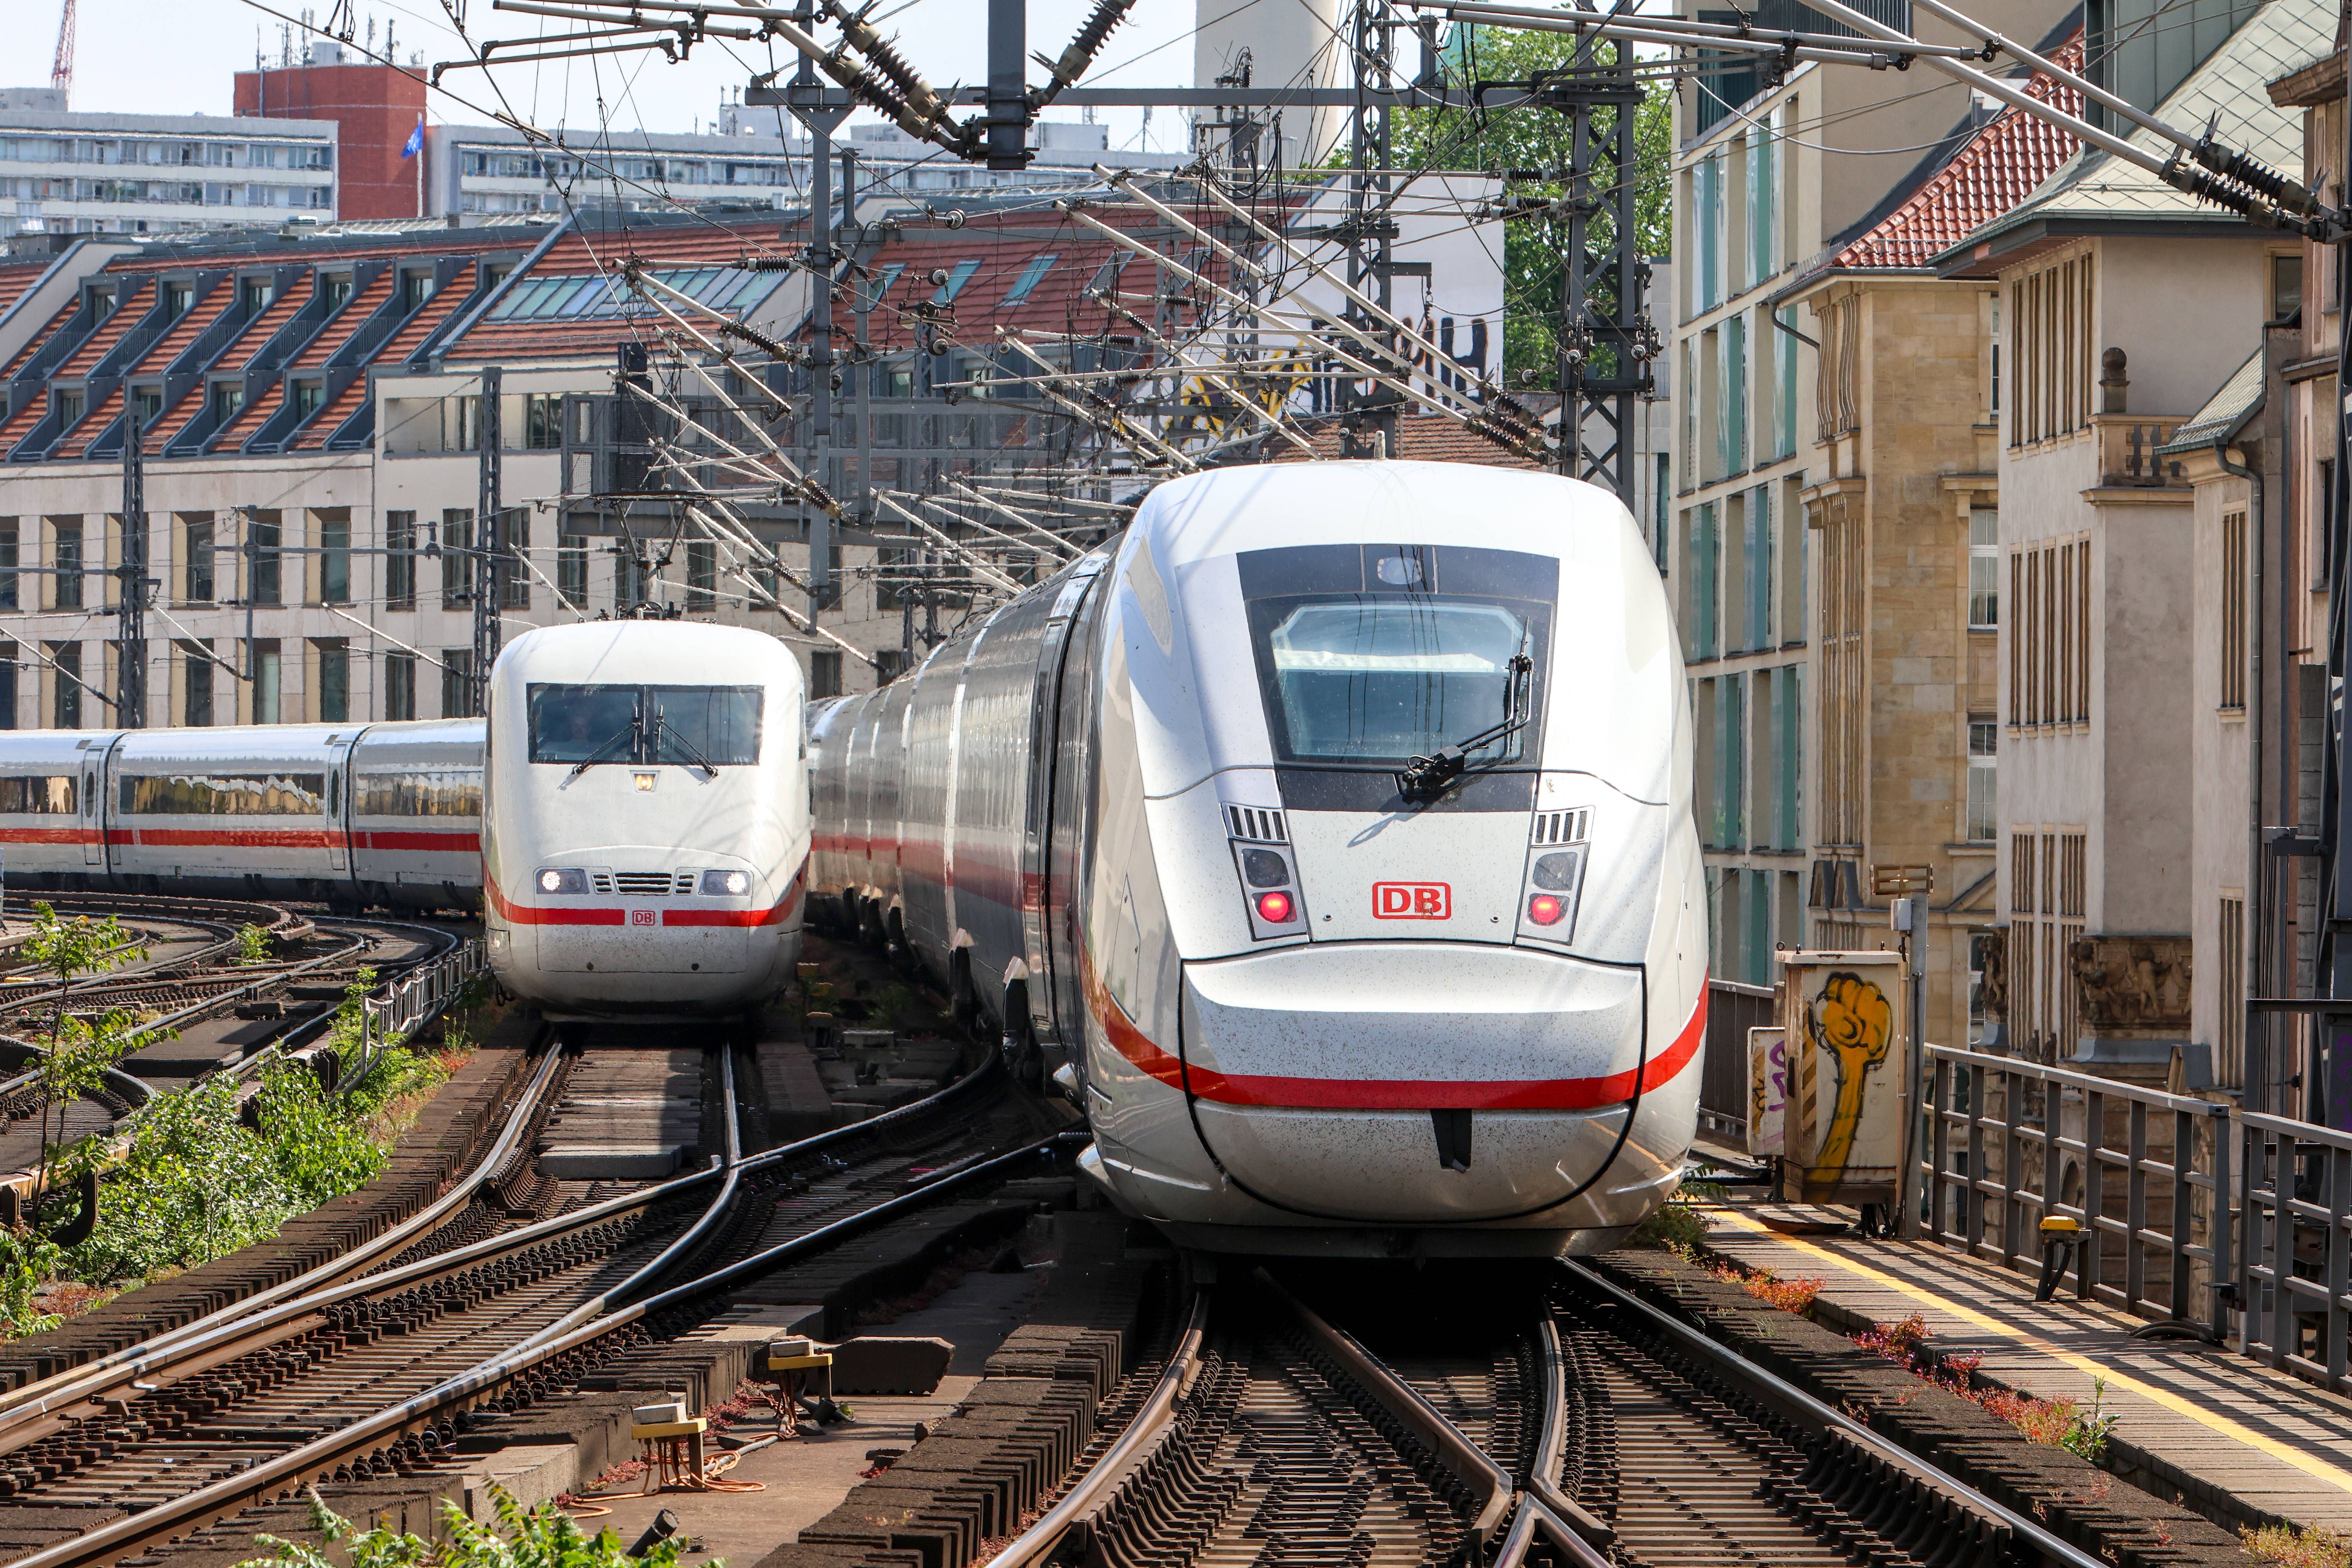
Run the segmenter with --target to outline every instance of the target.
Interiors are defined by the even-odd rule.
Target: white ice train
[[[968,1007],[999,1022],[1014,1064],[1059,1082],[1086,1110],[1096,1141],[1081,1163],[1118,1204],[1188,1244],[1232,1251],[1435,1255],[1546,1253],[1605,1247],[1671,1192],[1694,1132],[1705,1007],[1706,919],[1684,672],[1658,573],[1623,506],[1580,482],[1473,466],[1329,462],[1222,469],[1162,485],[1124,535],[936,649],[917,672],[812,714],[813,906],[908,951]]]
[[[481,722],[459,721],[364,724],[250,726],[87,731],[30,731],[0,735],[0,866],[9,895],[87,888],[314,900],[350,910],[371,905],[405,911],[469,909],[479,900]]]
[[[487,792],[483,721],[0,733],[0,875],[11,898],[81,887],[319,901],[339,909],[457,910],[482,904],[487,866],[489,958],[502,984],[556,1018],[741,1012],[792,975],[802,927],[800,896],[808,840],[802,682],[794,658],[773,639],[747,630],[672,623],[602,622],[526,633],[507,648],[492,670]]]
[[[488,956],[503,984],[554,1018],[727,1014],[749,1009],[791,978],[800,952],[809,825],[803,679],[793,655],[775,638],[745,628],[622,621],[541,628],[524,634],[504,650],[490,673],[482,865]]]

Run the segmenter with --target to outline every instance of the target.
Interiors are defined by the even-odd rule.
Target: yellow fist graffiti
[[[1842,1171],[1850,1158],[1862,1110],[1865,1078],[1869,1068],[1885,1058],[1891,1044],[1892,1006],[1875,984],[1851,972],[1832,973],[1809,1008],[1808,1021],[1816,1047],[1833,1064],[1839,1085],[1834,1109],[1815,1163],[1815,1170]]]

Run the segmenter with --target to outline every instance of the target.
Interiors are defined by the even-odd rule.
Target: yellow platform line
[[[2075,1369],[2104,1379],[2110,1387],[2138,1394],[2223,1436],[2294,1467],[2342,1491],[2352,1494],[2352,1473],[2201,1407],[2183,1396],[2047,1341],[2032,1333],[1920,1286],[1809,1241],[1773,1231],[1756,1219],[1731,1210],[1709,1210],[1709,1218],[1770,1237],[1777,1243],[1812,1256],[1835,1268],[1920,1301],[1990,1333],[2003,1336]]]

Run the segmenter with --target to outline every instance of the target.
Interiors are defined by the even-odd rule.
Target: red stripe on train
[[[1627,1101],[1635,1090],[1636,1068],[1596,1077],[1557,1079],[1457,1080],[1307,1079],[1276,1075],[1230,1074],[1192,1068],[1150,1039],[1129,1019],[1082,953],[1082,979],[1090,1009],[1118,1052],[1150,1077],[1217,1104],[1298,1109],[1396,1110],[1590,1110]],[[1672,1044],[1639,1071],[1643,1091],[1663,1087],[1696,1058],[1705,1036],[1707,994],[1703,982],[1695,1010]]]

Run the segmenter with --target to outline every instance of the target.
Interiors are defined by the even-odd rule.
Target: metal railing
[[[2188,1325],[2218,1341],[2226,1334],[2229,1305],[2235,1297],[2232,1107],[2022,1060],[1930,1045],[1927,1048],[1926,1237],[2012,1268],[2042,1268],[2044,1217],[2073,1219],[2081,1226],[2070,1270],[2075,1293],[2138,1315]]]
[[[2352,1319],[2352,1134],[2264,1113],[2237,1112],[2242,1130],[2244,1255],[2239,1295],[2238,1349],[2339,1392],[2347,1392],[2347,1325]]]
[[[1772,988],[1719,980],[1709,980],[1704,1058],[1701,1068],[1699,1119],[1702,1130],[1737,1144],[1745,1144],[1749,1103],[1748,1032],[1750,1026],[1770,1025],[1777,1021],[1777,992]]]
[[[399,978],[363,998],[361,1005],[360,1059],[341,1073],[341,1082],[360,1082],[382,1051],[398,1044],[439,1016],[486,967],[484,950],[479,941],[466,940],[441,957]]]

